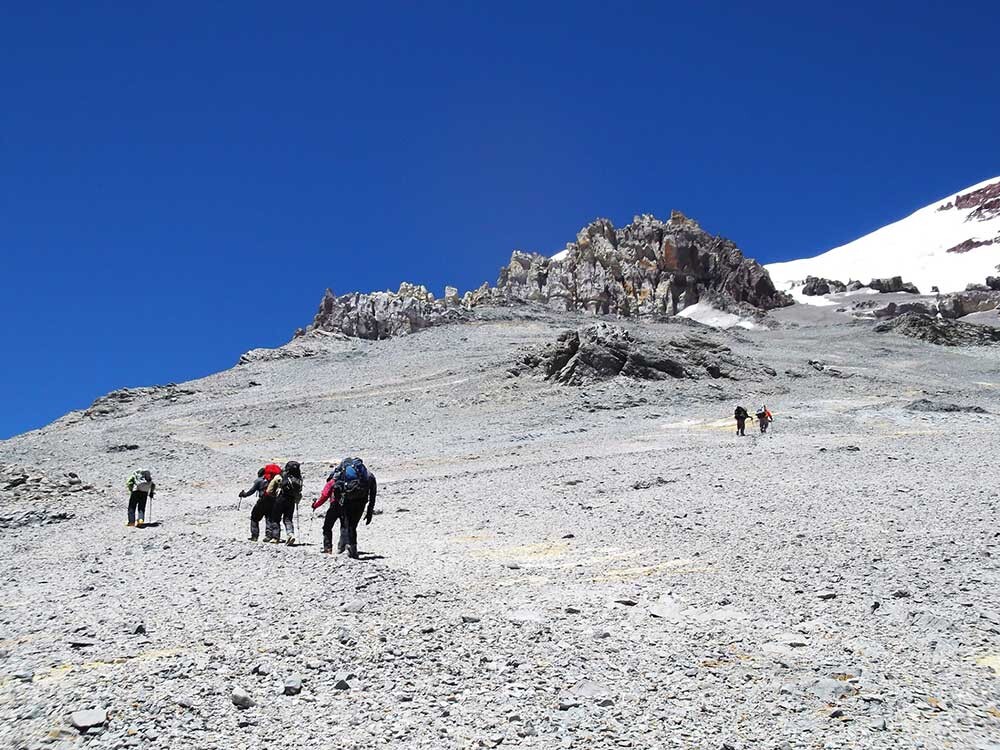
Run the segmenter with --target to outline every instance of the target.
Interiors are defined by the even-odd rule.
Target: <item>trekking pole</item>
[[[152,513],[153,505],[153,497],[151,494],[149,497],[149,522],[152,522],[153,516],[153,511]]]

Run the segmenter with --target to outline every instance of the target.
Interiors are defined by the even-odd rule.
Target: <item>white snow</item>
[[[859,280],[867,284],[871,279],[901,275],[905,281],[914,283],[922,293],[930,293],[934,285],[943,293],[961,291],[970,283],[982,284],[988,275],[997,275],[997,267],[1000,263],[1000,216],[985,220],[967,220],[974,209],[951,208],[939,212],[939,207],[955,200],[958,195],[974,191],[1000,181],[999,176],[942,198],[906,217],[852,242],[811,258],[766,265],[777,288],[792,292],[797,301],[823,305],[831,302],[795,294],[794,287],[809,275],[842,281]],[[963,253],[945,252],[969,239],[976,240],[999,239],[996,243],[979,247]]]
[[[687,318],[713,327],[725,329],[737,327],[753,330],[759,329],[762,327],[750,319],[741,317],[731,313],[720,310],[705,302],[700,302],[685,308],[677,316]]]
[[[569,254],[569,250],[568,248],[553,254],[555,255],[550,256],[550,260],[555,261],[561,261],[567,258]]]

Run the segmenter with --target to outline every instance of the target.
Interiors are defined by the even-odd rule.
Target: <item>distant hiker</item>
[[[281,539],[281,526],[283,521],[287,536],[287,545],[291,546],[295,543],[293,518],[298,503],[301,498],[303,482],[299,463],[295,461],[288,461],[279,476],[280,483],[276,490],[271,507],[271,513],[268,520],[271,542],[280,543]]]
[[[280,475],[280,467],[275,464],[269,464],[258,471],[258,477],[249,490],[240,492],[240,498],[248,497],[256,493],[258,498],[251,511],[250,522],[250,541],[257,542],[259,535],[259,525],[261,520],[269,516],[274,495],[268,495],[268,490],[275,477]],[[265,525],[265,541],[271,541],[271,525],[269,521]]]
[[[737,426],[737,436],[745,436],[745,425],[746,421],[749,417],[748,411],[743,406],[739,405],[735,408],[734,416]]]
[[[126,485],[130,494],[128,506],[127,527],[142,527],[144,523],[146,507],[148,498],[153,498],[155,493],[155,484],[152,479],[150,470],[141,470],[133,473],[127,481]]]
[[[759,424],[761,434],[765,434],[767,431],[768,425],[774,420],[766,405],[761,405],[755,414]]]
[[[366,525],[370,524],[373,516],[377,492],[377,484],[375,475],[369,472],[360,458],[345,458],[329,476],[326,484],[320,496],[312,505],[313,511],[322,506],[327,500],[332,501],[324,519],[323,530],[323,553],[332,554],[332,527],[339,518],[341,524],[338,548],[338,554],[346,549],[351,558],[358,559],[357,542],[357,527],[363,515]]]

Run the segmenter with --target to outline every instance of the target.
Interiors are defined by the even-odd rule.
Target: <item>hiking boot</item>
[[[141,520],[137,520],[135,525],[138,529],[139,528],[143,527],[144,523],[144,521],[140,519]]]
[[[322,550],[322,554],[332,554],[332,549],[330,548],[325,548]]]
[[[340,554],[344,552],[346,548],[346,544],[338,543],[337,548],[337,553]]]
[[[347,549],[349,557],[353,559],[359,559],[359,556],[357,548],[355,545],[348,545]]]
[[[288,546],[294,546],[295,542],[295,538],[293,537],[289,537],[286,542],[287,547]]]
[[[132,522],[127,522],[126,525],[126,527],[134,527],[136,523]]]
[[[256,542],[258,541],[258,537],[256,536],[250,536],[248,540],[251,542]]]

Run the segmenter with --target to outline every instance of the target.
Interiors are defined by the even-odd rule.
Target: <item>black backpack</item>
[[[742,406],[738,406],[735,411],[735,419],[748,419],[749,415],[748,411]]]
[[[282,474],[281,495],[285,498],[297,502],[301,499],[302,493],[303,481],[299,462],[295,461],[290,461],[285,464]]]
[[[360,458],[345,458],[333,472],[335,494],[342,500],[356,501],[367,499],[370,480],[369,472]]]

